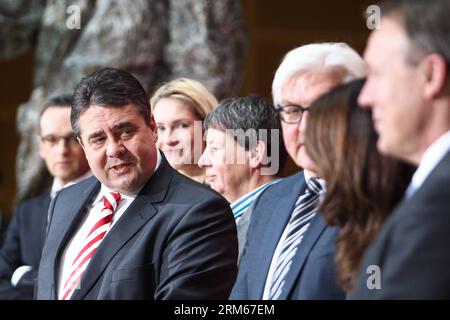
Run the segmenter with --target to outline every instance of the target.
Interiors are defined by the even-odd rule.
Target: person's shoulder
[[[272,186],[274,188],[278,187],[279,188],[283,188],[287,186],[292,186],[292,184],[296,184],[302,181],[304,181],[304,171],[300,171],[298,172],[282,179],[277,183]]]
[[[209,186],[198,182],[185,176],[181,173],[175,172],[173,182],[171,186],[176,193],[185,198],[188,198],[194,200],[199,200],[211,198],[218,199],[222,199],[226,202],[225,198]]]
[[[277,195],[281,193],[283,195],[291,191],[295,188],[300,184],[304,182],[304,175],[303,171],[301,171],[289,176],[281,179],[277,182],[273,184],[268,187],[261,193],[260,198],[265,197],[271,197]]]
[[[15,215],[21,215],[23,211],[27,214],[31,212],[35,212],[36,210],[35,209],[42,207],[45,203],[47,206],[50,202],[50,193],[45,193],[31,198],[26,199],[18,203],[15,209]]]
[[[96,183],[99,183],[99,181],[95,176],[91,176],[91,177],[85,179],[81,181],[69,186],[62,189],[61,192],[66,192],[83,191],[87,188],[91,186]]]
[[[24,200],[20,202],[17,206],[19,207],[24,206],[24,207],[29,206],[33,206],[40,202],[50,199],[50,193],[43,193],[43,194],[30,198]]]

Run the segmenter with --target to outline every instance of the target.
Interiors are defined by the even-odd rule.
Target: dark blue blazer
[[[45,237],[45,233],[47,221],[47,214],[50,202],[50,197],[48,193],[25,201],[19,204],[6,232],[4,241],[0,251],[0,299],[33,299],[34,285],[37,274],[40,259]],[[11,286],[11,277],[14,271],[22,265],[28,265],[32,267],[32,270],[23,276],[16,287]]]
[[[83,274],[79,287],[72,296],[72,300],[99,300],[176,299],[226,299],[229,295],[237,273],[237,260],[238,248],[235,222],[228,202],[220,195],[206,186],[192,180],[174,170],[163,156],[161,164],[131,204],[101,242]],[[63,190],[56,196],[49,209],[50,224],[40,264],[37,285],[37,299],[57,299],[58,274],[61,257],[67,245],[86,213],[86,207],[99,192],[101,185],[97,178],[93,177]]]
[[[430,174],[419,189],[409,198],[402,201],[387,220],[366,252],[360,270],[359,277],[353,290],[349,294],[348,299],[450,299],[450,184],[450,151],[439,163]],[[380,286],[376,286],[376,274],[372,266],[377,266],[379,270],[379,282]]]
[[[272,258],[280,238],[289,220],[291,213],[300,194],[304,193],[306,189],[306,184],[303,171],[280,181],[266,189],[255,202],[248,232],[245,250],[239,268],[237,279],[229,299],[248,299],[253,300],[262,299],[265,285]],[[316,215],[303,238],[288,274],[284,289],[280,299],[345,299],[345,294],[337,285],[333,263],[335,248],[336,228],[328,227],[320,215]]]

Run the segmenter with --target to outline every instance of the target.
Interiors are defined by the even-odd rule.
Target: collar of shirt
[[[57,192],[58,192],[62,189],[75,184],[79,182],[92,176],[92,173],[89,169],[86,173],[72,181],[69,182],[63,186],[56,181],[56,179],[53,180],[53,182],[50,194],[51,198],[53,199]]]
[[[419,166],[415,172],[412,178],[411,182],[413,190],[417,190],[423,183],[432,171],[442,159],[450,150],[450,130],[437,139],[425,152],[422,157]]]
[[[268,187],[273,184],[279,181],[281,179],[277,179],[266,183],[259,187],[249,192],[238,199],[231,204],[230,207],[232,211],[234,216],[236,219],[240,217],[251,205],[253,202],[259,195],[261,193]]]
[[[312,177],[311,173],[307,170],[302,171],[304,172],[305,182],[309,181]],[[316,178],[317,180],[321,185],[323,189],[324,190],[325,190],[326,184],[325,180],[320,178]]]

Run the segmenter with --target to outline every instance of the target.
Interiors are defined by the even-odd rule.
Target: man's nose
[[[118,141],[112,141],[108,143],[108,145],[106,151],[107,156],[111,158],[116,158],[125,152],[125,147],[122,142]]]
[[[299,129],[301,132],[305,132],[306,130],[308,114],[308,112],[304,112],[300,121],[299,125]]]
[[[373,103],[373,102],[370,85],[369,87],[368,83],[368,79],[367,81],[362,88],[357,101],[359,106],[360,106],[363,108],[371,108]]]
[[[60,137],[56,143],[56,148],[58,153],[65,153],[69,150],[70,146],[70,142],[66,139],[62,137],[61,138]]]

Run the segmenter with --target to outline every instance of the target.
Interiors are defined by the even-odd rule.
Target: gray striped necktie
[[[285,279],[304,234],[308,228],[311,220],[315,215],[317,211],[316,207],[322,187],[316,178],[312,178],[307,181],[307,188],[304,194],[299,197],[297,201],[286,229],[286,236],[281,246],[277,260],[275,270],[270,288],[269,299],[272,300],[276,300],[281,294],[285,283]]]

